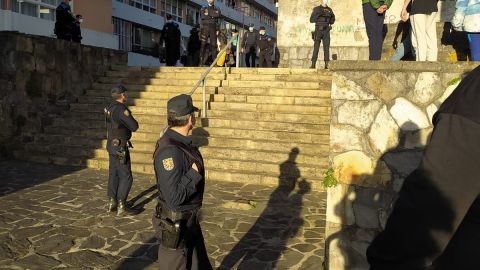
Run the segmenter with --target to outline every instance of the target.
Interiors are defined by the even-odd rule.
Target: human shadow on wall
[[[409,235],[402,234],[394,235],[394,239],[382,239],[382,248],[394,249],[401,244],[430,250],[437,248],[434,239],[430,236],[435,232],[443,232],[452,230],[452,219],[454,214],[450,203],[427,177],[421,177],[416,169],[422,159],[425,140],[425,136],[420,136],[422,132],[414,123],[408,122],[401,127],[398,134],[399,142],[397,146],[386,151],[380,158],[376,165],[374,173],[370,175],[352,175],[352,184],[334,208],[334,212],[342,226],[326,239],[326,254],[325,269],[341,267],[345,269],[369,269],[369,264],[366,260],[366,254],[367,248],[379,232],[385,228],[387,222],[398,225],[388,226],[400,231],[405,232]],[[429,219],[423,219],[429,212],[429,208],[417,209],[407,202],[411,201],[418,202],[426,199],[436,203],[431,207],[437,207],[443,211],[442,216]],[[397,213],[394,219],[388,218],[394,208]],[[409,195],[405,194],[405,190],[410,190]],[[375,187],[375,183],[384,183],[379,185]],[[398,206],[399,201],[403,202]]]
[[[404,46],[404,50],[407,52],[404,55],[401,60],[408,61],[415,61],[415,57],[412,53],[413,46],[411,40],[411,29],[410,20],[405,21],[407,22],[401,21],[400,20],[396,27],[394,38],[393,36],[392,46],[396,52],[398,48],[398,46]],[[409,46],[409,48],[406,48],[405,46]]]
[[[457,61],[467,61],[470,53],[468,38],[467,33],[462,31],[457,31],[453,29],[451,22],[445,22],[443,28],[441,39],[441,44],[445,46],[452,46],[456,53]]]
[[[280,173],[278,186],[272,193],[265,209],[260,215],[251,228],[233,248],[223,260],[219,268],[223,270],[230,269],[275,269],[279,259],[286,248],[287,240],[295,236],[303,225],[304,221],[300,215],[303,204],[303,196],[311,191],[311,185],[307,180],[301,177],[300,171],[297,166],[296,159],[300,152],[298,148],[293,148],[290,153],[288,159],[280,165]]]

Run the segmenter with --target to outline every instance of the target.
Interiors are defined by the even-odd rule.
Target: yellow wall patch
[[[165,169],[165,170],[170,171],[174,169],[174,162],[172,158],[168,158],[163,160],[163,165]]]

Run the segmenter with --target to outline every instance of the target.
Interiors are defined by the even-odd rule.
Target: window
[[[191,6],[187,6],[186,11],[186,24],[192,26],[194,26],[199,23],[199,11],[198,9]]]
[[[57,6],[61,3],[61,0],[32,0],[26,1],[10,0],[12,11],[21,13],[22,14],[34,17],[36,17],[48,20],[55,21],[55,10]]]
[[[161,15],[165,17],[165,7],[166,9],[166,14],[168,14],[172,16],[173,20],[179,22],[183,22],[183,2],[179,0],[162,0],[161,3]]]
[[[116,18],[112,18],[112,22],[114,26],[114,35],[118,36],[119,42],[119,49],[125,51],[131,51],[132,49],[132,43],[131,39],[132,33],[132,24],[123,20]]]
[[[156,0],[129,0],[129,5],[133,6],[139,9],[152,13],[156,13],[157,11],[157,5]]]

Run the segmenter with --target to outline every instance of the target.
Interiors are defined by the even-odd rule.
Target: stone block
[[[17,51],[29,53],[33,53],[33,42],[31,37],[25,36],[18,36],[16,40],[17,41],[16,48]]]
[[[437,101],[437,105],[440,106],[454,91],[458,86],[460,83],[460,81],[452,85],[448,86],[442,95]]]
[[[371,125],[382,105],[380,101],[374,100],[369,101],[348,101],[342,104],[338,109],[338,122],[341,124],[346,124],[354,126],[359,128],[363,130],[367,130]]]
[[[298,59],[297,52],[297,48],[295,47],[291,47],[289,50],[289,59],[291,60]]]
[[[438,111],[438,109],[436,105],[434,104],[430,104],[426,109],[428,118],[430,122],[431,125],[432,123],[434,114]]]
[[[344,125],[332,124],[330,128],[330,147],[332,152],[336,153],[340,153],[354,150],[363,151],[366,144],[363,133],[358,129],[352,126]]]
[[[426,129],[422,129],[411,131],[406,131],[404,135],[403,143],[402,147],[406,149],[410,149],[423,148],[428,144],[433,128],[424,128]]]
[[[310,48],[308,47],[299,47],[298,49],[298,53],[297,55],[298,59],[305,60],[309,60],[308,57],[308,53]]]
[[[432,102],[441,95],[442,87],[440,79],[438,73],[432,72],[423,72],[418,75],[415,85],[414,89],[408,94],[408,98],[414,103],[420,106],[424,106]]]
[[[399,134],[400,128],[392,117],[387,110],[387,106],[383,106],[376,118],[370,129],[368,136],[370,141],[370,145],[375,149],[381,154],[385,152],[390,149],[397,147],[399,140],[400,135]]]
[[[343,75],[334,72],[332,80],[332,99],[358,100],[371,100],[376,99],[374,95],[366,91],[359,85],[354,81],[350,79]]]
[[[394,102],[394,104],[390,110],[390,113],[393,117],[402,130],[414,130],[426,128],[430,126],[430,122],[423,111],[409,101],[404,98],[397,98]]]
[[[342,183],[350,185],[354,185],[366,187],[372,187],[384,185],[391,180],[391,173],[389,169],[382,160],[378,160],[376,164],[375,164],[374,160],[361,151],[351,151],[338,155],[333,158],[333,167],[336,179]]]
[[[356,223],[360,228],[367,229],[379,229],[380,225],[379,222],[378,209],[372,208],[362,204],[356,203],[354,203],[353,206],[355,217]]]
[[[394,73],[392,74],[380,72],[375,72],[368,77],[366,83],[369,90],[379,98],[386,103],[388,103],[406,91],[407,81],[405,73]]]

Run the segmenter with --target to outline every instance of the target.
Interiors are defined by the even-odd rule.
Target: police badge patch
[[[170,171],[174,169],[174,162],[172,158],[168,158],[163,160],[163,165],[166,171]]]

